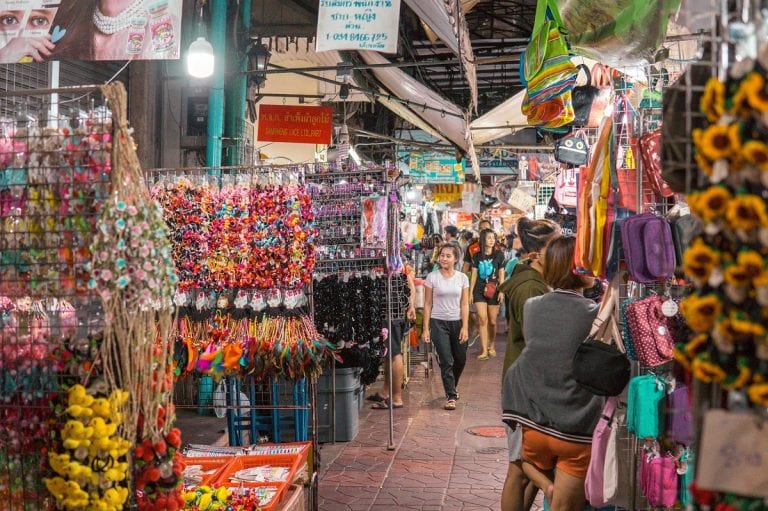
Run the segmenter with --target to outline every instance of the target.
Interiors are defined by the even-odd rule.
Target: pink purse
[[[642,161],[644,177],[647,177],[654,192],[660,196],[667,197],[674,195],[674,193],[662,179],[661,156],[661,129],[656,130],[642,135],[639,141],[639,148]]]
[[[630,303],[626,306],[626,315],[634,349],[637,359],[642,365],[651,367],[660,365],[672,359],[674,342],[669,326],[669,319],[663,314],[661,309],[664,299],[656,294]]]
[[[672,455],[657,456],[651,457],[644,457],[640,469],[640,483],[641,489],[647,500],[650,506],[670,508],[674,506],[677,498],[678,478],[675,459]]]

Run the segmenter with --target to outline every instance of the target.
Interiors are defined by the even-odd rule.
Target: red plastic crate
[[[232,460],[219,475],[213,484],[217,486],[225,486],[234,490],[238,488],[248,489],[253,488],[273,486],[279,488],[269,505],[260,507],[265,511],[275,508],[282,499],[284,494],[294,478],[302,457],[294,455],[257,455],[255,456],[238,456]],[[239,471],[260,466],[284,467],[288,469],[285,481],[255,482],[247,482],[231,481],[231,478]]]
[[[193,465],[197,465],[201,466],[203,471],[207,472],[211,471],[211,473],[203,476],[200,485],[203,486],[209,486],[216,481],[228,464],[232,462],[235,458],[231,456],[220,456],[216,457],[184,457],[182,458],[186,466]]]

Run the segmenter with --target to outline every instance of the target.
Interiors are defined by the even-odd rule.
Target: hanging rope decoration
[[[142,172],[127,123],[127,96],[123,83],[113,82],[102,87],[102,92],[112,111],[115,132],[112,150],[112,195],[105,203],[92,244],[89,287],[99,292],[107,318],[101,352],[105,380],[111,388],[122,388],[130,393],[123,412],[126,419],[120,426],[121,437],[134,440],[138,432],[140,438],[162,439],[173,424],[169,419],[160,426],[157,417],[159,409],[169,407],[171,395],[171,345],[169,337],[172,324],[173,300],[177,278],[171,258],[171,248],[160,205],[152,200],[142,178]]]

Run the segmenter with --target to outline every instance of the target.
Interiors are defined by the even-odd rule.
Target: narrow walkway
[[[466,429],[481,426],[503,426],[500,420],[501,371],[504,357],[504,334],[499,334],[496,344],[498,355],[489,361],[478,361],[479,341],[470,350],[467,364],[459,386],[460,398],[455,411],[443,411],[444,397],[437,364],[427,378],[423,367],[413,367],[412,377],[404,396],[405,408],[395,410],[395,450],[387,451],[389,429],[388,412],[384,410],[371,410],[368,401],[360,415],[360,432],[353,442],[322,445],[320,453],[322,467],[319,481],[320,509],[324,511],[369,510],[500,510],[500,497],[508,463],[506,437],[492,438],[469,434]],[[374,393],[381,383],[376,383],[366,394]]]

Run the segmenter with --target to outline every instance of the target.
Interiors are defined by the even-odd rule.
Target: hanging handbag
[[[685,251],[691,244],[694,238],[701,234],[702,226],[700,221],[690,214],[686,214],[670,220],[670,223],[677,267],[682,267],[683,261],[683,255]]]
[[[685,385],[678,382],[669,397],[668,418],[667,437],[671,440],[679,444],[687,446],[691,444],[694,439],[694,431],[693,416],[690,395],[690,389]]]
[[[644,178],[646,176],[654,192],[663,197],[670,197],[675,194],[663,180],[662,176],[661,161],[661,128],[641,136],[638,143],[642,162]]]
[[[677,470],[676,459],[670,455],[648,455],[643,457],[640,469],[640,487],[648,502],[651,507],[657,507],[670,508],[674,506],[677,496],[678,475]]]
[[[656,197],[651,183],[645,174],[640,174],[641,182],[638,176],[637,161],[640,152],[637,139],[633,133],[632,127],[634,115],[634,110],[626,95],[622,94],[617,98],[615,107],[616,113],[621,120],[618,124],[617,133],[616,165],[619,194],[619,206],[633,212],[642,212],[644,204],[653,204],[657,202]],[[637,192],[640,185],[640,193]]]
[[[644,366],[651,367],[657,366],[672,360],[673,356],[674,339],[671,332],[669,318],[662,313],[662,305],[665,299],[657,295],[652,295],[628,304],[626,310],[627,321],[631,335],[635,353],[639,362]]]
[[[571,135],[561,138],[555,143],[554,158],[559,162],[564,163],[570,166],[579,166],[586,165],[589,160],[589,147],[586,136],[581,130]],[[574,175],[572,180],[572,184],[574,191],[574,200],[575,196],[576,179]]]
[[[611,84],[609,67],[596,63],[593,67],[591,72],[585,64],[578,65],[579,71],[583,70],[587,77],[586,85],[574,86],[572,93],[572,98],[574,109],[574,116],[573,125],[592,128],[598,128],[613,95]]]
[[[637,282],[647,284],[661,281],[673,276],[675,265],[675,255],[671,229],[669,223],[665,219],[649,213],[633,216],[623,220],[621,226],[622,245],[628,271],[631,279]]]
[[[591,455],[585,482],[585,495],[591,506],[598,508],[611,503],[615,496],[618,485],[618,460],[616,453],[617,434],[620,418],[618,397],[609,397],[606,401],[600,418],[593,432],[591,448]]]
[[[532,126],[536,126],[542,128],[559,128],[570,124],[573,120],[574,114],[571,91],[569,90],[563,93],[545,101],[532,102],[526,92],[521,108],[522,113],[527,116],[527,123]]]
[[[665,386],[664,381],[651,374],[634,377],[629,384],[627,420],[627,429],[640,439],[652,438],[657,439],[661,434],[659,411],[659,405],[665,394]]]
[[[562,23],[556,2],[552,0],[538,0],[536,10],[531,39],[522,57],[523,76],[527,84],[527,98],[532,103],[538,105],[571,91],[575,83],[578,71],[570,58],[567,43],[561,32]],[[547,13],[551,15],[551,19],[547,19]]]
[[[630,378],[630,364],[625,355],[620,332],[615,320],[614,310],[616,305],[616,300],[618,281],[615,277],[606,291],[588,337],[577,349],[573,361],[573,375],[576,382],[585,389],[597,395],[608,396],[616,396],[622,392]],[[617,347],[611,345],[612,340]]]

